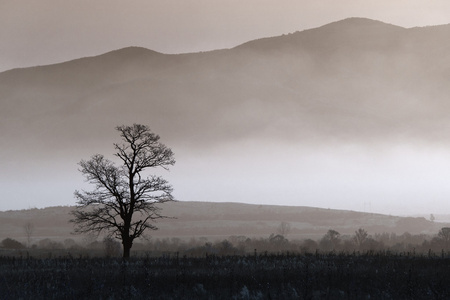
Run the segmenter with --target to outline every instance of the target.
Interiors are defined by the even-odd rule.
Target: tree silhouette
[[[120,126],[116,128],[119,132],[123,143],[113,145],[116,151],[115,155],[122,164],[118,166],[98,153],[89,160],[80,162],[80,171],[88,182],[95,185],[94,191],[75,191],[75,196],[78,201],[76,208],[71,212],[74,217],[71,221],[75,224],[75,233],[106,232],[109,236],[114,236],[122,241],[124,258],[129,257],[131,248],[134,240],[142,235],[146,229],[154,230],[158,228],[151,223],[156,219],[165,218],[160,213],[160,209],[155,204],[173,201],[172,188],[162,177],[153,175],[146,177],[144,173],[150,168],[161,167],[166,170],[175,163],[172,150],[159,142],[160,137],[150,131],[148,126],[137,124],[131,126]]]
[[[34,231],[34,227],[33,223],[29,222],[28,222],[24,225],[24,229],[27,239],[27,247],[30,248],[31,244],[32,234],[33,236]]]
[[[277,229],[277,233],[282,236],[285,237],[290,233],[291,229],[291,224],[288,222],[282,221],[278,227]]]
[[[336,250],[339,246],[341,241],[340,238],[340,233],[334,230],[330,229],[323,237],[320,241],[320,246],[323,250],[327,251]]]
[[[359,228],[356,232],[355,230],[355,235],[353,238],[355,243],[357,247],[361,250],[363,246],[366,242],[368,238],[368,234],[367,231],[362,228]]]
[[[9,238],[6,238],[1,242],[1,246],[6,249],[21,249],[25,248],[25,246],[19,242],[13,239]]]
[[[438,233],[438,237],[442,242],[444,248],[445,246],[445,249],[449,249],[450,243],[450,227],[442,227]]]

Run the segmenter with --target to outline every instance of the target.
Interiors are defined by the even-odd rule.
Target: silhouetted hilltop
[[[311,51],[311,54],[321,55],[330,54],[340,48],[360,48],[358,50],[374,48],[373,50],[379,47],[393,42],[398,43],[397,39],[408,30],[398,26],[388,24],[378,21],[362,18],[350,18],[335,22],[316,28],[297,32],[277,37],[264,38],[248,42],[236,47],[235,49],[251,49],[257,51],[299,51]]]

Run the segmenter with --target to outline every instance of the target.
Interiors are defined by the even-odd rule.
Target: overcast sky
[[[49,64],[87,56],[91,56],[129,46],[140,46],[165,53],[180,53],[204,51],[222,48],[230,48],[253,39],[279,35],[316,27],[348,17],[366,17],[405,27],[433,25],[450,23],[450,1],[446,0],[296,0],[139,0],[128,1],[108,0],[81,0],[71,1],[49,0],[30,1],[0,0],[0,71],[14,68]]]

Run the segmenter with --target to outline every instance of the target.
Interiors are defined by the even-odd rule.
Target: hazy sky
[[[308,0],[166,0],[162,1],[148,0],[121,1],[115,0],[81,0],[71,1],[49,0],[30,1],[0,0],[0,71],[14,68],[55,63],[86,56],[90,56],[129,46],[141,46],[164,53],[177,53],[194,52],[233,47],[241,43],[258,38],[278,35],[320,26],[330,22],[350,17],[366,17],[406,27],[433,25],[450,23],[450,0]]]

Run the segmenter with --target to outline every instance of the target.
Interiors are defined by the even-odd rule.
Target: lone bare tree
[[[99,233],[104,232],[121,240],[123,247],[123,257],[128,258],[134,240],[142,235],[146,229],[154,230],[158,228],[151,223],[156,219],[164,218],[156,204],[174,200],[171,185],[160,176],[151,175],[144,177],[149,168],[155,168],[160,167],[166,170],[175,163],[174,156],[172,150],[159,142],[160,137],[150,131],[148,126],[137,124],[131,126],[120,126],[116,128],[122,139],[122,143],[113,145],[116,151],[115,155],[122,165],[117,166],[102,155],[97,154],[87,161],[83,160],[79,163],[81,172],[88,182],[95,185],[94,191],[74,191],[77,202],[76,208],[71,212],[74,217],[71,221],[75,224],[75,233]]]

